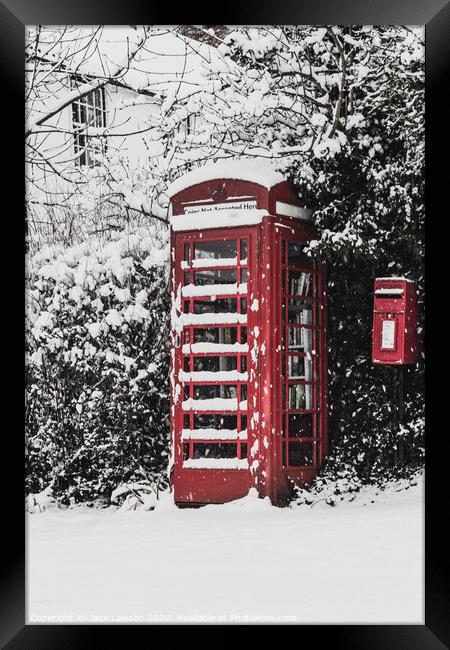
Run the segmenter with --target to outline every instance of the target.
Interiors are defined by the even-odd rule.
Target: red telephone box
[[[415,283],[405,278],[376,278],[374,285],[374,305],[373,328],[372,361],[378,364],[411,364],[417,362],[418,352],[418,338],[417,334],[418,312]]]
[[[303,251],[315,234],[308,211],[299,203],[286,179],[267,165],[254,161],[229,161],[195,170],[174,182],[169,190],[171,202],[172,353],[171,376],[171,472],[175,501],[179,506],[226,502],[246,495],[250,487],[255,487],[260,497],[269,496],[273,504],[281,505],[288,497],[293,485],[303,485],[313,479],[327,452],[326,329],[326,296],[324,270]]]

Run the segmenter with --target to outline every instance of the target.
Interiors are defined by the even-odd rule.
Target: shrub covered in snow
[[[334,468],[332,472],[323,471],[316,479],[313,485],[301,488],[295,487],[290,507],[294,508],[298,507],[335,506],[353,502],[366,505],[380,499],[384,495],[388,497],[391,493],[407,490],[411,487],[423,484],[424,476],[423,470],[418,470],[410,473],[408,477],[392,479],[380,478],[376,481],[368,483],[360,479],[357,474],[354,466],[349,465],[338,470]]]
[[[68,249],[48,248],[30,257],[27,277],[27,400],[26,404],[27,448],[26,492],[37,493],[50,486],[53,494],[66,504],[102,498],[108,502],[114,489],[125,481],[163,481],[168,454],[169,393],[168,378],[169,357],[167,264],[168,252],[166,237],[154,229],[119,233],[105,245],[93,240]]]
[[[40,513],[58,506],[57,501],[53,495],[51,486],[49,484],[42,492],[35,494],[30,493],[26,496],[25,503],[25,510],[31,514]]]
[[[314,208],[320,239],[314,243],[314,251],[326,262],[328,279],[328,328],[330,383],[330,424],[333,437],[333,456],[326,466],[340,468],[351,464],[362,479],[371,480],[413,472],[422,465],[424,457],[424,358],[414,365],[398,368],[374,365],[371,361],[372,307],[374,277],[403,276],[417,282],[420,311],[419,336],[423,332],[424,278],[424,69],[423,46],[418,32],[408,28],[363,26],[342,30],[339,37],[343,55],[349,63],[342,89],[341,120],[336,123],[335,136],[340,135],[342,143],[334,153],[315,157],[307,167],[296,163],[292,168],[296,184],[309,205]],[[317,62],[323,54],[326,43],[322,40],[317,46]]]

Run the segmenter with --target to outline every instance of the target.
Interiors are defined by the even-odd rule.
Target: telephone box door
[[[175,458],[173,481],[176,502],[180,504],[217,503],[236,499],[247,494],[250,487],[257,486],[257,465],[250,453],[258,434],[257,418],[249,418],[248,405],[252,404],[252,412],[257,411],[259,398],[253,381],[258,361],[257,354],[250,354],[259,330],[259,313],[251,308],[259,289],[257,266],[257,227],[248,227],[174,233],[172,241],[173,288],[176,298],[178,327],[174,335],[175,344],[172,406]]]

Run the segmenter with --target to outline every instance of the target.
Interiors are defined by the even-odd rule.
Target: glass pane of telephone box
[[[288,378],[293,379],[304,379],[307,381],[313,380],[312,361],[306,357],[302,356],[289,355],[288,360]]]
[[[298,378],[305,379],[305,357],[299,356],[291,356],[291,354],[288,358],[288,378]]]
[[[200,342],[222,344],[233,344],[237,342],[237,337],[238,327],[209,327],[204,328],[194,328],[194,342],[198,344]]]
[[[305,328],[300,327],[296,328],[293,327],[288,329],[288,345],[289,349],[297,349],[300,351],[304,351],[305,343],[306,340],[305,335]]]
[[[310,384],[298,384],[292,385],[289,386],[289,409],[293,411],[306,410],[312,409],[314,405],[314,387]]]
[[[288,265],[291,266],[298,267],[311,268],[313,265],[312,259],[306,255],[304,251],[306,247],[306,244],[302,244],[298,242],[288,242]]]
[[[290,299],[288,301],[288,323],[297,324],[312,325],[312,307],[311,302],[302,300]],[[283,311],[284,314],[284,308]]]
[[[200,271],[196,271],[194,274],[194,284],[198,286],[221,284],[230,284],[237,283],[237,269],[217,269],[215,270],[207,269]]]
[[[213,313],[236,313],[237,309],[237,298],[220,298],[215,300],[194,300],[194,314]]]
[[[289,457],[288,462],[289,466],[295,467],[309,465],[313,464],[314,460],[313,451],[313,447],[314,443],[310,442],[289,442]]]
[[[237,458],[237,443],[197,443],[193,445],[193,458],[215,458],[219,459],[232,458]]]
[[[237,399],[237,385],[194,385],[193,390],[195,400],[203,400],[219,398],[222,399]]]
[[[227,241],[205,242],[196,242],[194,245],[194,255],[195,259],[218,259],[216,260],[224,259],[237,258],[237,240],[225,240]]]
[[[307,272],[295,271],[289,271],[288,282],[288,293],[291,295],[312,296],[312,274]]]
[[[247,259],[247,240],[241,240],[240,259],[242,261]]]
[[[306,409],[306,393],[304,385],[290,385],[288,388],[288,408],[291,410],[295,410]]]
[[[194,414],[194,429],[209,429],[220,430],[224,429],[231,430],[237,430],[237,415],[208,414]]]
[[[313,414],[288,414],[288,432],[289,438],[304,438],[313,437],[314,434],[313,429]]]
[[[203,371],[214,372],[236,370],[237,368],[237,356],[206,356],[204,357],[194,357],[194,371],[199,372]]]
[[[289,385],[288,390],[288,406],[289,410],[308,410],[313,408],[313,385],[297,384],[295,385]]]

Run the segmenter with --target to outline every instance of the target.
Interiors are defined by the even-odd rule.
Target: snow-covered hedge
[[[134,232],[121,232],[106,244],[91,240],[67,249],[49,247],[29,258],[27,277],[27,400],[26,404],[27,448],[26,493],[36,493],[50,486],[54,495],[66,503],[100,499],[109,502],[112,492],[123,482],[144,481],[163,483],[168,454],[169,399],[168,372],[169,359],[168,318],[168,248],[166,235],[148,227]]]

